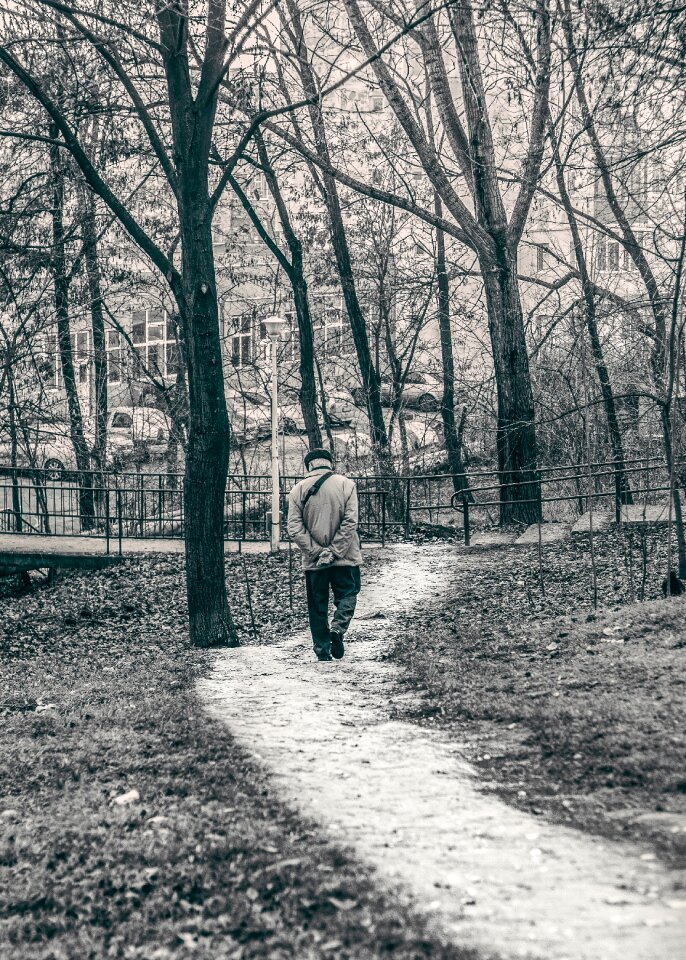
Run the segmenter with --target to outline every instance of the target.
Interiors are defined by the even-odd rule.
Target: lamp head
[[[286,323],[284,318],[275,315],[265,318],[263,322],[267,333],[268,337],[272,339],[278,339]]]

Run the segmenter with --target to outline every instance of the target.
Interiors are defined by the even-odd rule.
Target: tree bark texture
[[[186,575],[191,642],[198,647],[236,646],[237,640],[226,589],[223,533],[225,496],[229,462],[230,432],[225,396],[211,230],[207,207],[207,193],[196,189],[193,166],[189,164],[188,177],[181,176],[179,207],[182,234],[183,288],[187,308],[183,320],[188,362],[189,430],[184,487]]]
[[[189,429],[184,486],[186,577],[191,644],[200,647],[236,646],[238,641],[226,590],[224,551],[224,511],[230,447],[230,428],[225,395],[217,291],[212,239],[212,209],[209,192],[209,158],[212,142],[218,84],[224,56],[225,3],[217,2],[208,7],[207,43],[197,91],[193,91],[189,67],[187,22],[180,6],[162,6],[157,12],[171,113],[177,203],[181,236],[182,266],[180,288],[174,290],[180,314],[188,373]]]
[[[537,449],[534,407],[524,329],[523,314],[518,286],[516,257],[503,241],[498,252],[497,265],[483,264],[482,268],[497,387],[497,404],[498,416],[496,440],[500,486],[500,517],[502,523],[518,522],[528,524],[536,522],[541,518],[541,503],[537,469]]]

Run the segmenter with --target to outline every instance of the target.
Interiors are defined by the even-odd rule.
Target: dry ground
[[[593,609],[588,539],[578,538],[544,549],[541,566],[536,549],[513,548],[476,554],[474,571],[445,569],[450,601],[425,605],[400,619],[392,658],[404,668],[407,687],[422,693],[421,706],[398,711],[422,723],[447,726],[460,741],[473,741],[467,756],[480,767],[486,784],[516,805],[555,820],[616,837],[651,838],[662,856],[682,863],[686,849],[686,705],[686,598],[659,600],[666,561],[666,534],[659,530],[648,536],[644,603],[634,602],[644,577],[638,533],[612,532],[596,538],[599,608]],[[544,571],[545,597],[540,590],[540,565]]]
[[[202,714],[192,691],[195,678],[206,670],[207,654],[187,649],[183,626],[183,571],[178,559],[144,558],[98,574],[65,576],[57,585],[17,598],[6,583],[0,609],[0,644],[0,956],[20,960],[163,960],[189,957],[216,960],[255,958],[433,958],[466,960],[467,954],[433,941],[422,922],[375,888],[368,872],[323,838],[317,829],[282,806],[258,765],[228,738],[225,730]],[[249,558],[258,631],[267,640],[303,615],[299,592],[293,615],[288,608],[287,559]],[[248,624],[242,564],[234,557],[226,566],[240,596],[236,612]]]

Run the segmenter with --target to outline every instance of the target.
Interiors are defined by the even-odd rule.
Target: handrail
[[[67,471],[61,479],[49,479],[46,471],[35,468],[0,468],[0,515],[17,516],[11,497],[21,488],[21,520],[25,531],[55,536],[71,535],[123,537],[182,537],[185,523],[183,476],[160,471],[123,473],[92,471]],[[624,492],[610,482],[618,473],[615,460],[600,460],[592,464],[589,478],[588,464],[560,464],[538,467],[522,479],[515,470],[504,481],[496,469],[457,473],[398,476],[357,476],[361,528],[366,539],[385,538],[387,530],[400,531],[408,537],[416,520],[428,514],[429,522],[446,510],[464,511],[466,498],[471,500],[465,512],[521,506],[577,503],[579,515],[589,500],[615,500],[617,520]],[[237,474],[228,476],[224,501],[224,537],[239,541],[267,539],[266,515],[271,491],[269,474]],[[631,457],[623,462],[623,472],[636,486],[631,492],[634,499],[647,495],[653,499],[668,492],[664,461],[661,457]],[[298,474],[286,474],[281,476],[281,509],[285,512],[289,487],[302,478]],[[84,506],[82,492],[88,488],[92,506]],[[502,499],[501,492],[505,484],[513,498]],[[570,508],[560,507],[560,513],[569,514]],[[465,524],[465,538],[469,536],[467,516]],[[47,530],[42,530],[38,520],[46,522]],[[6,535],[15,520],[1,531]]]

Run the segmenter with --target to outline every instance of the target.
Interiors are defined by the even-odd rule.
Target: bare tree
[[[675,471],[672,414],[672,404],[677,346],[679,342],[678,323],[678,309],[681,293],[681,264],[683,260],[683,234],[674,275],[671,297],[668,283],[662,282],[641,243],[630,211],[635,199],[614,173],[615,162],[611,161],[608,149],[604,144],[589,96],[584,68],[585,60],[580,56],[577,25],[569,0],[562,0],[562,26],[566,49],[566,56],[579,109],[583,131],[588,141],[607,206],[616,226],[615,237],[640,276],[651,317],[650,336],[652,342],[651,357],[651,371],[661,426],[668,474],[672,477]],[[679,565],[682,575],[686,575],[686,541],[680,496],[677,486],[671,492],[679,546]],[[578,26],[586,34],[589,26],[584,18]]]
[[[412,19],[408,14],[401,20],[388,11],[365,16],[357,0],[344,0],[354,33],[379,85],[433,187],[459,229],[451,232],[476,253],[484,286],[498,395],[498,462],[501,479],[501,519],[532,522],[540,516],[536,468],[537,455],[533,403],[517,269],[517,252],[539,177],[547,126],[551,57],[550,17],[546,0],[536,1],[534,35],[537,68],[528,111],[529,142],[522,164],[520,188],[508,218],[500,185],[500,166],[497,158],[473,8],[468,0],[460,0],[447,8],[447,31],[442,29],[441,14],[435,11],[413,30],[451,152],[449,157],[438,155],[417,118],[415,106],[408,101],[369,26],[393,19],[400,28]],[[451,37],[451,54],[458,65],[461,89],[461,104],[456,103],[442,52]],[[455,190],[449,168],[458,168],[471,208]],[[463,109],[467,127],[459,115]]]
[[[148,2],[129,15],[113,3],[89,9],[55,0],[39,0],[38,4],[11,4],[3,15],[16,41],[0,47],[0,58],[44,109],[55,131],[50,138],[55,151],[69,151],[89,187],[111,211],[167,283],[177,306],[188,366],[189,432],[185,479],[186,571],[191,642],[198,646],[236,645],[237,640],[226,591],[223,542],[224,499],[229,457],[230,431],[225,396],[211,221],[228,178],[214,179],[210,162],[220,148],[232,149],[217,127],[218,94],[233,58],[242,45],[261,3],[247,3],[233,22],[227,24],[228,6],[225,0],[211,0],[191,19],[185,0],[167,4]],[[70,44],[96,50],[115,81],[124,112],[134,117],[158,168],[161,188],[174,198],[180,237],[180,266],[160,246],[135,212],[122,199],[92,163],[67,109],[62,107],[48,84],[33,68],[33,58],[23,54],[35,44],[50,48],[55,42],[54,21],[62,23]],[[16,43],[21,25],[29,30]],[[142,75],[140,62],[148,64]]]
[[[331,239],[338,275],[350,324],[365,395],[373,446],[383,468],[390,472],[391,466],[388,438],[381,405],[379,382],[370,349],[366,321],[360,302],[336,179],[325,169],[320,177],[316,176],[313,181],[319,186],[327,213]],[[289,15],[282,19],[292,45],[302,88],[306,100],[315,151],[325,165],[330,163],[329,143],[321,105],[321,83],[313,67],[298,4],[291,0],[284,0]]]
[[[295,230],[289,210],[263,136],[258,129],[255,134],[260,168],[264,173],[269,191],[275,205],[281,228],[290,256],[286,256],[271,235],[246,194],[235,178],[231,177],[230,183],[259,235],[287,276],[291,287],[298,328],[300,388],[299,393],[301,408],[309,442],[312,447],[321,447],[322,438],[317,409],[317,393],[314,356],[314,335],[303,255],[303,246]]]

